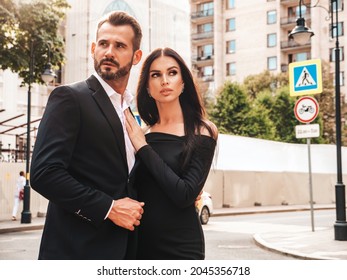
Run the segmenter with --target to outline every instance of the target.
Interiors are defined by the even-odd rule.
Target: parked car
[[[211,195],[207,192],[203,191],[200,200],[198,200],[196,204],[197,212],[198,212],[201,224],[207,224],[211,215],[213,212],[213,204]]]

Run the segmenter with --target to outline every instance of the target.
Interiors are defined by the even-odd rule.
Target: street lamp
[[[30,50],[29,72],[27,109],[27,133],[26,138],[27,136],[26,143],[26,183],[24,187],[23,210],[21,214],[21,223],[31,223],[31,219],[32,217],[30,209],[30,147],[31,147],[30,143],[30,139],[31,107],[31,87],[32,79],[34,68],[34,46],[33,41],[31,41]],[[49,53],[48,51],[48,62],[42,75],[41,76],[44,82],[47,83],[51,82],[56,76],[54,72],[52,71],[50,62],[50,48],[48,44]]]
[[[314,34],[314,33],[311,29],[307,27],[305,23],[305,19],[302,16],[302,12],[301,8],[302,4],[302,1],[300,0],[299,3],[299,18],[297,18],[296,23],[297,24],[295,28],[290,32],[289,37],[290,38],[295,40],[298,44],[303,45],[307,43]]]
[[[336,140],[337,166],[337,181],[335,188],[336,220],[334,226],[335,240],[346,241],[347,239],[346,205],[345,198],[345,186],[343,182],[342,173],[341,148],[341,108],[340,85],[340,54],[339,41],[338,18],[338,0],[330,0],[331,36],[333,38],[335,37],[335,102]],[[296,26],[289,35],[289,38],[293,38],[298,44],[302,44],[303,33],[306,33],[307,42],[314,33],[308,29],[307,31],[303,30],[302,26]],[[297,25],[305,21],[299,21],[301,17],[301,9],[302,1],[300,0],[299,5],[300,17],[297,21]],[[334,22],[334,9],[335,11],[335,25]],[[299,41],[297,41],[297,36],[299,36]],[[321,7],[316,5],[313,7]]]

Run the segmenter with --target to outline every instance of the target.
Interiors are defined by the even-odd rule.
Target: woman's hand
[[[138,124],[135,119],[129,111],[127,108],[124,112],[126,119],[126,123],[125,121],[127,131],[130,139],[136,151],[137,151],[141,148],[147,144],[144,134],[141,128]]]

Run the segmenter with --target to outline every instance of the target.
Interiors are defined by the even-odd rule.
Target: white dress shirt
[[[93,74],[97,78],[108,95],[121,121],[123,128],[127,159],[128,169],[129,174],[134,165],[135,161],[135,150],[128,135],[125,124],[125,119],[124,110],[130,107],[131,103],[133,99],[133,95],[126,89],[123,96],[115,91],[96,73]]]

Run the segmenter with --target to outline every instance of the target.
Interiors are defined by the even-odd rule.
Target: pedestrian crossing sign
[[[322,93],[322,80],[321,59],[315,59],[313,60],[309,60],[291,63],[289,65],[289,76],[290,96],[296,96],[313,94]]]

